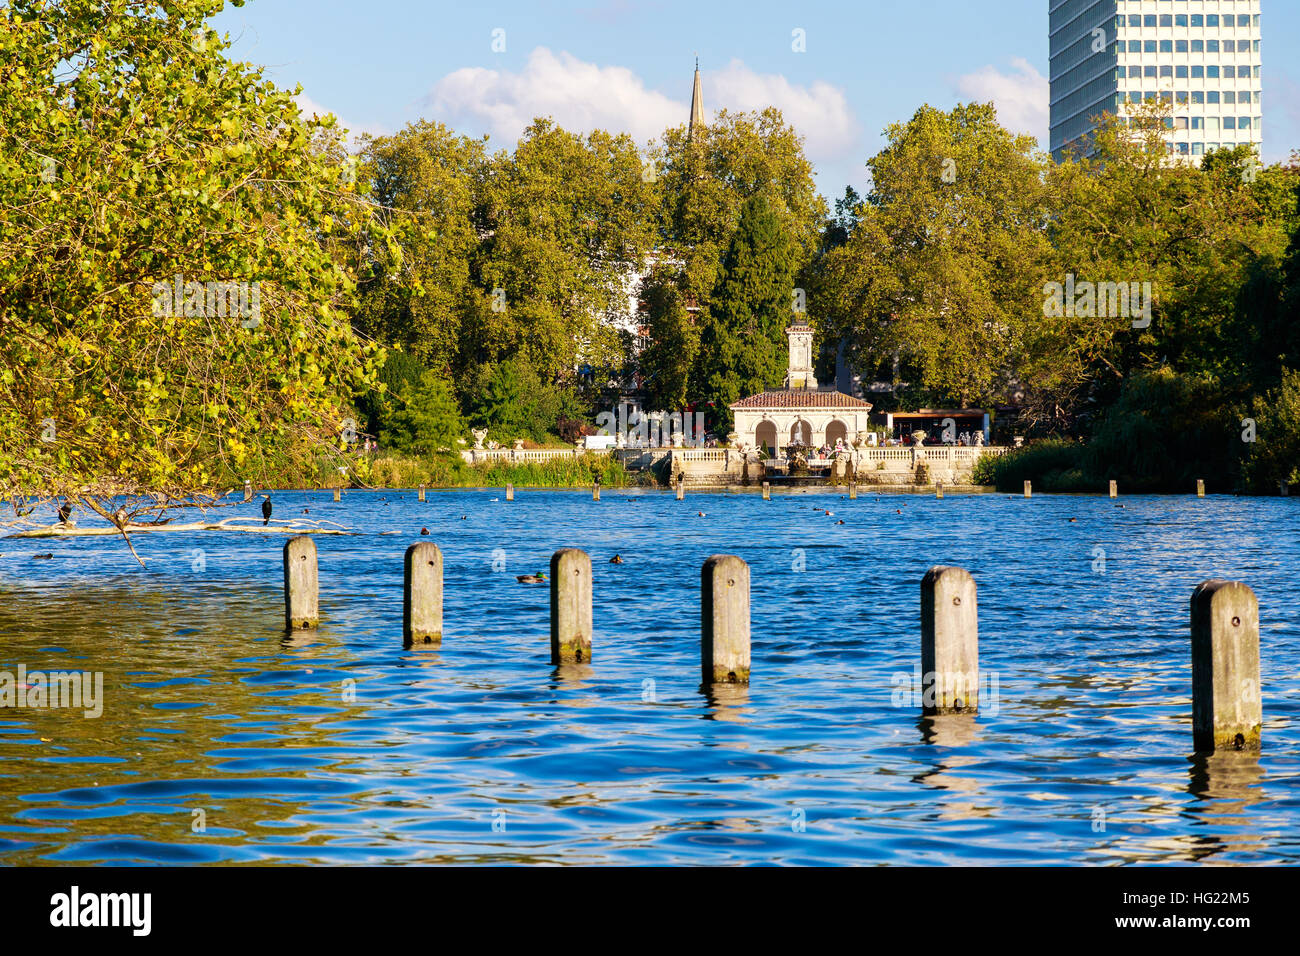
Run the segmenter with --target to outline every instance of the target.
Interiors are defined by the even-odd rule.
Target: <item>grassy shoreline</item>
[[[537,462],[499,461],[469,464],[457,455],[422,457],[381,454],[358,456],[320,457],[308,462],[267,461],[262,468],[250,468],[247,478],[259,487],[304,490],[328,490],[336,487],[351,488],[402,489],[419,487],[447,489],[513,485],[523,488],[589,488],[598,481],[604,487],[657,486],[652,472],[631,472],[610,456],[585,456]],[[224,484],[242,488],[244,476],[228,475]]]

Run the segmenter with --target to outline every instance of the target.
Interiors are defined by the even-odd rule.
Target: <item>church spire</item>
[[[702,127],[704,123],[701,82],[697,55],[694,75],[691,110],[688,130],[688,134],[693,133],[697,126]]]

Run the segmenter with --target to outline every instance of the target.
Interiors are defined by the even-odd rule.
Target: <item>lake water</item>
[[[415,493],[273,493],[277,515],[338,520],[361,534],[319,538],[322,624],[312,636],[284,643],[280,535],[170,533],[135,537],[146,571],[115,538],[0,540],[0,671],[102,671],[103,716],[53,709],[0,709],[0,863],[501,862],[661,864],[821,864],[1294,863],[1300,860],[1300,563],[1298,499],[951,495],[865,494],[687,495],[605,489],[598,504],[585,492],[518,490],[513,504],[498,489]],[[1191,758],[1189,595],[1210,577],[1242,579],[1259,594],[1264,704],[1263,754]],[[936,563],[966,567],[979,585],[980,668],[998,683],[977,716],[924,721],[909,700],[898,707],[894,680],[919,664],[919,579]],[[699,569],[717,552],[737,553],[752,565],[753,683],[707,695],[699,687]],[[514,576],[545,569],[553,550],[584,547],[595,565],[595,641],[591,665],[558,670],[549,663],[548,587],[517,584]],[[402,552],[414,540],[435,541],[445,553],[445,634],[441,649],[402,649]]]

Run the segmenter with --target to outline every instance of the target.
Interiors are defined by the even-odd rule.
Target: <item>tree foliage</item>
[[[700,347],[692,398],[706,409],[706,422],[716,430],[725,430],[733,424],[728,406],[744,396],[781,385],[786,365],[783,331],[794,317],[793,296],[797,249],[785,232],[783,221],[761,193],[746,201],[724,258],[708,314],[700,333]]]
[[[1276,492],[1281,482],[1293,486],[1300,485],[1300,369],[1286,369],[1277,388],[1254,398],[1251,413],[1255,426],[1253,435],[1243,428],[1243,437],[1255,439],[1244,443],[1245,449],[1243,476],[1245,488],[1253,493],[1268,494]]]
[[[1187,373],[1212,375],[1229,385],[1241,381],[1242,361],[1248,361],[1258,315],[1245,315],[1250,299],[1238,300],[1253,274],[1274,276],[1287,239],[1284,193],[1295,176],[1276,168],[1255,179],[1245,171],[1255,161],[1246,147],[1211,155],[1200,167],[1169,161],[1163,110],[1151,104],[1127,124],[1111,118],[1097,131],[1094,155],[1054,165],[1047,180],[1053,206],[1051,255],[1045,269],[1045,279],[1149,284],[1153,306],[1149,318],[1099,310],[1060,316],[1045,316],[1028,345],[1021,366],[1028,385],[1029,412],[1033,420],[1068,429],[1091,408],[1112,403],[1129,374],[1166,365]]]
[[[840,222],[830,224],[835,235],[846,230],[845,214],[850,213],[848,238],[824,256],[814,306],[825,311],[828,328],[851,338],[859,354],[883,356],[897,352],[913,365],[925,392],[962,404],[991,401],[1005,392],[1029,325],[1037,319],[1041,265],[1046,255],[1049,206],[1042,182],[1047,159],[1036,152],[1032,137],[1012,135],[998,124],[991,104],[970,104],[945,112],[923,106],[908,123],[889,127],[887,147],[869,162],[873,189],[857,211],[840,209]]]
[[[376,266],[373,277],[361,284],[361,300],[354,319],[358,328],[373,339],[401,348],[429,368],[450,370],[461,364],[461,345],[468,318],[487,308],[485,292],[476,284],[473,265],[479,246],[488,163],[483,141],[456,135],[439,123],[420,121],[392,136],[364,140],[358,173],[371,184],[375,216],[393,229],[399,247],[375,249]]]
[[[434,372],[425,371],[416,382],[406,386],[401,394],[401,404],[389,417],[380,439],[385,445],[409,454],[427,456],[458,451],[458,441],[465,435],[465,428],[455,396],[449,383]]]
[[[686,307],[684,294],[679,289],[677,277],[667,270],[660,270],[649,277],[642,291],[650,343],[643,356],[641,365],[647,409],[683,411],[687,406],[690,375],[698,359],[700,333]]]
[[[819,193],[800,136],[775,107],[754,113],[719,111],[708,124],[690,131],[685,125],[667,129],[653,151],[660,198],[658,224],[661,243],[684,257],[683,292],[703,306],[717,285],[722,257],[738,224],[743,206],[756,195],[763,195],[798,250],[795,256],[798,266],[809,259],[819,243],[819,231],[827,212],[826,203]]]
[[[305,120],[288,92],[266,81],[258,69],[225,58],[227,43],[205,24],[224,5],[218,0],[171,0],[164,6],[127,0],[13,0],[0,9],[0,430],[0,495],[69,495],[101,510],[110,495],[152,492],[167,500],[207,492],[235,476],[257,477],[260,455],[338,439],[346,399],[373,374],[375,353],[356,339],[347,318],[354,275],[338,262],[358,262],[357,248],[386,244],[346,179],[333,119]],[[258,288],[258,312],[223,313],[206,283],[248,283],[246,307]]]

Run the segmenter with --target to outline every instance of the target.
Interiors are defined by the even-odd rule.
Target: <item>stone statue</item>
[[[524,450],[524,439],[520,438],[513,439],[514,445],[514,451],[520,451]]]
[[[471,432],[475,439],[475,450],[481,450],[485,447],[483,443],[488,433],[486,428],[481,429],[471,429]]]

